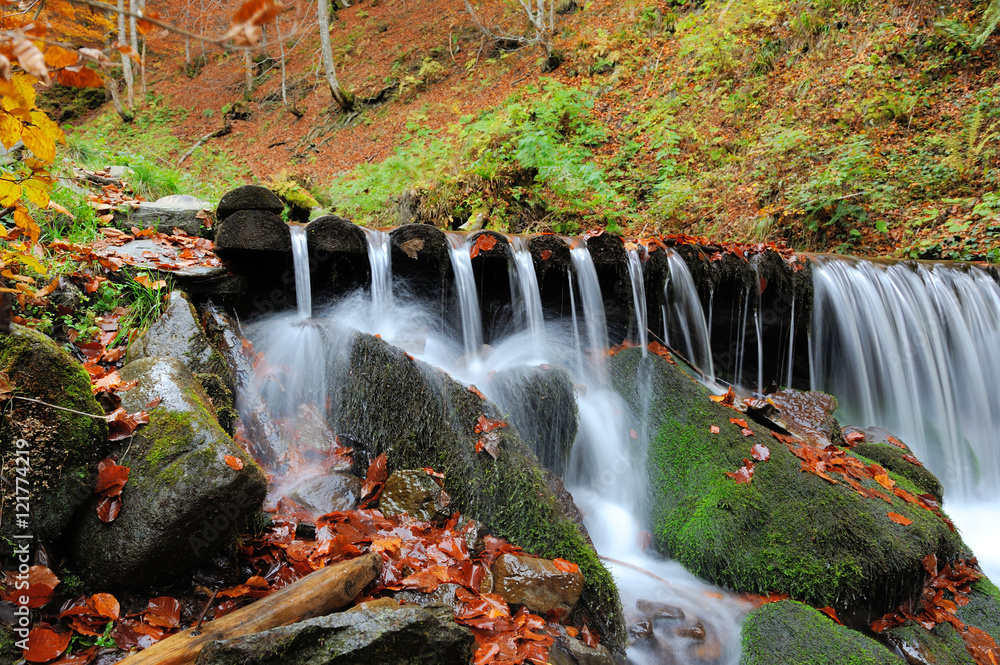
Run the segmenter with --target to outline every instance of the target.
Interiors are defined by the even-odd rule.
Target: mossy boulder
[[[224,380],[229,388],[233,388],[232,372],[220,354],[211,345],[198,319],[197,311],[182,291],[171,291],[166,309],[160,317],[152,323],[146,332],[130,344],[127,357],[128,362],[144,358],[163,357],[171,357],[179,359],[194,374],[208,373],[217,375]]]
[[[285,665],[355,665],[366,663],[385,665],[467,665],[472,659],[474,638],[470,630],[453,622],[451,609],[441,606],[421,607],[413,605],[400,605],[395,599],[382,599],[364,603],[352,609],[237,638],[212,642],[199,654],[197,665],[267,665],[280,662]]]
[[[677,367],[655,356],[643,361],[638,350],[630,349],[615,355],[610,362],[614,384],[635,409],[643,398],[636,380],[638,362],[652,362],[652,378],[649,459],[651,516],[656,547],[702,578],[739,591],[758,593],[783,592],[814,605],[866,611],[879,615],[918,595],[924,581],[923,558],[933,552],[940,561],[953,560],[967,551],[961,540],[938,515],[891,495],[891,504],[859,495],[843,482],[832,483],[804,470],[786,445],[769,436],[767,429],[753,422],[754,437],[746,437],[728,420],[741,414],[710,400],[708,391]],[[770,460],[757,463],[751,484],[739,484],[725,474],[741,467],[756,442],[770,448]],[[922,491],[909,480],[890,471],[888,476],[910,494]],[[894,522],[887,517],[890,510],[913,521],[907,527]],[[882,490],[873,480],[863,479],[862,486]],[[710,434],[712,424],[720,427],[720,434]]]
[[[475,450],[478,435],[474,430],[481,415],[495,420],[502,417],[495,406],[448,377],[444,372],[408,357],[405,352],[373,336],[358,333],[353,340],[348,372],[332,367],[331,385],[339,385],[333,429],[355,441],[355,455],[371,458],[385,452],[391,470],[430,467],[445,473],[445,489],[451,497],[453,508],[483,523],[492,533],[545,558],[563,558],[577,563],[587,582],[577,608],[602,635],[608,647],[621,652],[625,643],[622,611],[612,576],[602,565],[597,554],[547,484],[537,459],[512,426],[493,430],[498,436],[498,458]]]
[[[982,579],[972,585],[972,591],[968,605],[958,608],[957,617],[964,622],[988,633],[1000,645],[1000,589],[992,582],[986,579]]]
[[[128,587],[142,589],[176,577],[231,543],[250,518],[259,513],[266,490],[266,476],[253,460],[243,453],[221,428],[206,394],[182,362],[174,358],[146,358],[128,364],[119,372],[125,381],[138,380],[138,386],[122,395],[122,406],[130,412],[138,411],[159,397],[160,403],[149,410],[149,424],[141,427],[119,452],[119,463],[130,467],[130,476],[122,494],[123,505],[117,519],[107,525],[96,516],[96,499],[85,506],[70,548],[74,563],[90,583],[105,588]],[[226,461],[228,455],[242,462],[242,469],[233,469]]]
[[[829,618],[811,607],[792,600],[786,600],[766,604],[749,614],[743,623],[741,665],[900,665],[904,662],[880,643],[867,636],[835,623]]]
[[[15,395],[40,401],[46,404],[21,400],[0,401],[5,407],[0,418],[0,450],[4,463],[2,470],[3,478],[18,478],[18,451],[26,452],[29,470],[24,486],[30,493],[32,530],[41,541],[55,541],[70,523],[74,512],[93,492],[97,465],[109,450],[104,412],[93,398],[89,375],[68,353],[42,333],[14,324],[10,334],[0,334],[0,374],[5,375]],[[2,523],[0,533],[7,538],[26,531],[15,527],[15,486],[4,482],[2,489]]]
[[[907,479],[924,493],[932,494],[940,504],[943,498],[943,486],[936,476],[925,467],[906,460],[902,456],[913,453],[890,444],[874,443],[865,443],[856,445],[852,452],[856,455],[877,463],[887,469]]]

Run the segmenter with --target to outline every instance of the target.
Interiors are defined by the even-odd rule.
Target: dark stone
[[[801,462],[785,444],[766,436],[766,429],[754,423],[755,438],[750,441],[729,420],[734,411],[710,400],[708,391],[679,368],[654,355],[643,360],[637,349],[626,349],[611,358],[609,365],[615,387],[635,410],[646,398],[651,400],[649,459],[651,515],[655,546],[701,578],[741,592],[759,593],[784,592],[814,604],[880,615],[919,595],[924,582],[923,557],[934,552],[942,562],[962,555],[968,549],[937,514],[901,500],[888,504],[859,495],[843,482],[834,484],[803,470]],[[769,446],[770,460],[755,465],[752,483],[738,484],[725,474],[741,467],[753,441]],[[650,363],[651,390],[637,379],[641,362]],[[890,509],[914,521],[907,528],[891,522],[886,515]],[[890,478],[912,494],[920,491],[905,478],[889,471]],[[863,486],[882,489],[868,478],[862,481]],[[710,434],[712,424],[722,429],[719,434]]]
[[[821,665],[901,665],[901,660],[881,644],[859,632],[838,625],[816,610],[796,601],[786,600],[766,604],[749,614],[743,624],[741,665]]]
[[[391,468],[430,468],[445,473],[445,486],[455,509],[482,522],[492,533],[545,558],[562,558],[578,564],[587,582],[577,607],[613,650],[624,650],[624,629],[621,606],[612,579],[579,529],[546,485],[540,464],[512,427],[499,428],[498,458],[476,451],[475,425],[480,416],[501,417],[495,406],[486,402],[439,370],[409,358],[403,351],[373,336],[355,334],[348,370],[331,367],[330,385],[338,385],[338,398],[334,401],[332,429],[355,439],[355,460],[364,463],[385,452]]]
[[[307,479],[287,491],[287,496],[313,513],[316,517],[336,511],[356,510],[360,498],[362,481],[358,477],[337,473],[315,476]]]
[[[536,614],[563,617],[568,616],[578,600],[584,584],[583,575],[578,572],[568,572],[559,568],[550,560],[505,553],[500,556],[492,567],[494,583],[493,592],[501,596],[511,604],[524,606]]]
[[[131,413],[142,409],[152,400],[161,398],[159,405],[149,410],[149,424],[142,427],[120,449],[119,463],[130,467],[130,478],[122,494],[123,505],[117,519],[107,525],[96,517],[96,496],[84,508],[69,549],[76,566],[93,585],[105,588],[129,587],[142,590],[164,581],[171,581],[231,543],[261,507],[268,483],[263,472],[222,430],[207,396],[180,360],[168,358],[147,358],[130,363],[120,370],[123,381],[138,380],[138,386],[122,394],[122,406]],[[233,456],[244,462],[241,471],[227,465],[225,456]]]
[[[399,605],[396,600],[388,598],[362,604],[349,610],[242,637],[210,643],[197,658],[197,665],[359,665],[468,665],[472,658],[474,638],[470,630],[455,623],[450,609],[438,606],[425,608],[412,605]]]
[[[278,215],[270,211],[256,210],[240,210],[234,212],[217,224],[215,245],[217,253],[222,257],[233,250],[279,252],[291,252],[291,243],[289,227]]]
[[[107,427],[103,419],[104,412],[93,398],[88,373],[61,348],[40,332],[13,324],[9,334],[0,335],[0,376],[4,377],[15,395],[42,401],[46,404],[17,400],[9,401],[0,399],[0,454],[3,460],[2,476],[10,481],[0,485],[2,520],[0,534],[7,538],[33,531],[41,541],[55,541],[70,525],[75,510],[92,495],[98,462],[108,454]],[[16,470],[24,468],[27,461],[26,487],[30,487],[32,529],[16,528],[15,489],[14,479],[20,477]],[[19,466],[17,452],[26,453]],[[92,416],[78,414],[61,409],[72,409]],[[17,447],[18,440],[24,441],[25,446]]]
[[[641,599],[637,601],[637,610],[643,615],[652,620],[679,620],[685,618],[685,614],[682,609],[665,603]]]
[[[194,376],[210,399],[211,404],[215,411],[220,425],[227,434],[232,437],[235,431],[235,423],[239,415],[236,409],[232,389],[219,374],[211,373],[198,373]]]
[[[255,185],[245,185],[236,188],[225,194],[221,199],[217,207],[216,218],[221,222],[237,211],[251,210],[264,211],[279,215],[284,209],[284,204],[278,196],[268,188]]]
[[[177,358],[194,374],[206,373],[215,374],[223,378],[230,390],[234,387],[231,374],[224,360],[211,345],[198,319],[197,312],[182,291],[172,291],[166,309],[160,317],[152,323],[146,332],[130,344],[127,357],[128,362],[143,358],[160,357],[170,357]]]
[[[422,607],[434,606],[434,605],[447,607],[453,610],[458,603],[455,593],[459,585],[451,583],[446,583],[438,586],[436,590],[430,593],[424,593],[416,591],[401,591],[394,593],[392,597],[401,603],[409,603],[418,605]]]
[[[367,257],[367,241],[364,232],[361,227],[346,219],[335,215],[328,215],[317,218],[308,224],[306,231],[310,250],[319,252],[359,254]]]
[[[557,632],[554,645],[550,648],[549,661],[552,665],[614,665],[615,661],[608,649],[602,644],[592,648],[584,644],[580,639],[569,636],[564,627],[559,624],[556,628]]]

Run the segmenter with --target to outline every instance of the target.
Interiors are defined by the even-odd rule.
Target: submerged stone
[[[386,598],[361,604],[352,609],[237,638],[212,642],[202,651],[197,660],[198,665],[326,665],[468,665],[472,658],[474,638],[470,630],[455,623],[450,608],[440,606],[422,607],[411,605],[401,605],[394,599]]]
[[[33,532],[43,542],[53,542],[66,530],[76,509],[92,495],[98,462],[109,452],[104,412],[93,398],[88,373],[50,338],[35,330],[12,324],[10,334],[0,334],[0,376],[5,378],[13,394],[45,403],[16,400],[6,403],[0,418],[0,453],[3,459],[2,476],[10,481],[1,484],[0,534],[7,538]],[[16,527],[17,515],[14,478],[21,478],[22,487],[30,490],[31,528]]]
[[[902,661],[884,646],[867,636],[835,623],[817,610],[795,601],[784,600],[766,604],[749,614],[743,624],[741,665],[901,665]]]
[[[303,481],[287,492],[287,496],[307,509],[317,516],[323,515],[330,512],[352,510],[356,509],[360,498],[362,481],[358,478],[347,474],[337,473],[326,475],[314,476]]]
[[[494,580],[493,592],[501,596],[511,604],[524,606],[536,614],[545,615],[552,614],[561,617],[569,615],[580,596],[584,583],[583,575],[578,572],[571,572],[561,569],[552,561],[507,553],[500,556],[491,568]]]
[[[173,579],[228,545],[261,508],[267,482],[263,472],[220,427],[205,392],[179,360],[170,358],[147,358],[130,363],[120,370],[123,381],[138,380],[138,386],[122,394],[122,405],[128,412],[140,411],[158,397],[161,403],[149,410],[149,424],[142,427],[119,450],[119,463],[130,467],[130,477],[123,491],[121,512],[113,522],[106,524],[97,519],[95,496],[82,510],[70,548],[75,567],[95,586],[111,588],[129,587],[141,589]],[[241,462],[239,470],[230,466]]]
[[[865,488],[884,492],[887,500],[863,497],[839,479],[835,484],[802,470],[802,463],[784,444],[769,436],[766,427],[751,422],[754,437],[745,437],[729,419],[740,414],[710,400],[708,391],[677,367],[653,356],[642,362],[638,350],[630,349],[615,355],[610,362],[613,379],[620,393],[635,407],[639,402],[636,367],[639,362],[653,363],[649,458],[651,514],[656,547],[702,578],[738,591],[764,594],[780,591],[818,606],[866,610],[876,617],[919,595],[925,577],[921,559],[932,552],[943,562],[967,554],[965,545],[937,514],[892,495],[869,478],[861,481]],[[741,468],[757,442],[770,448],[770,460],[756,463],[752,482],[740,484],[725,474]],[[923,492],[906,478],[887,471],[898,487],[912,494]],[[913,521],[905,527],[887,516],[891,510]],[[721,429],[719,434],[709,433],[713,425]],[[831,470],[833,481],[841,477]]]
[[[624,621],[614,582],[588,541],[549,488],[537,459],[511,426],[494,429],[498,453],[495,460],[487,451],[476,452],[476,426],[481,416],[498,421],[501,417],[496,408],[437,369],[414,360],[402,351],[373,336],[358,333],[353,340],[349,369],[332,368],[330,384],[339,386],[332,413],[334,430],[355,440],[355,459],[369,460],[385,452],[390,469],[430,467],[445,474],[445,487],[456,510],[481,522],[491,532],[541,557],[565,559],[578,564],[586,582],[576,610],[582,613],[614,652],[624,649]]]

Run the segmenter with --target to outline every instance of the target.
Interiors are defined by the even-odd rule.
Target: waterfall
[[[511,254],[510,267],[510,277],[511,291],[516,323],[519,328],[526,329],[530,332],[533,345],[538,346],[544,332],[544,320],[540,292],[532,256],[529,250],[527,240],[521,236],[509,236]]]
[[[637,329],[637,341],[641,348],[644,357],[648,352],[648,321],[642,261],[637,248],[633,247],[627,248],[629,274],[632,288],[633,303]]]
[[[301,319],[307,319],[312,316],[311,289],[308,251],[305,225],[289,224],[293,258],[294,276],[296,291],[297,312]]]
[[[470,255],[471,247],[468,238],[458,233],[447,233],[450,248],[449,256],[455,279],[456,288],[458,295],[465,355],[468,362],[478,358],[483,344],[482,321],[476,285]]]
[[[381,316],[391,316],[393,304],[391,250],[391,240],[389,234],[379,230],[371,229],[364,229],[367,241],[367,251],[369,260],[371,276],[371,287],[370,291],[373,313],[376,317]]]
[[[594,361],[594,370],[603,375],[605,368],[604,356],[608,347],[608,337],[602,296],[596,270],[591,256],[584,243],[575,240],[571,248],[571,263],[582,307],[587,346],[584,350]]]
[[[715,380],[715,372],[709,333],[710,328],[706,322],[706,317],[692,277],[683,259],[674,250],[667,250],[669,273],[664,288],[664,313],[665,339],[668,345],[682,343],[687,359],[697,367],[711,382]],[[681,340],[673,339],[670,330],[679,331]]]
[[[944,483],[946,506],[974,550],[992,559],[1000,575],[1000,543],[994,529],[1000,510],[995,494],[1000,484],[1000,391],[996,390],[1000,367],[1000,286],[988,271],[977,266],[914,262],[878,262],[838,257],[817,256],[813,260],[814,299],[809,348],[812,387],[837,396],[842,421],[864,427],[881,426],[898,435]]]

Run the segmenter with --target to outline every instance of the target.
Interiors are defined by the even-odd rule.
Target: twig
[[[214,589],[211,596],[205,605],[195,625],[192,630],[191,636],[196,636],[200,634],[200,628],[207,614],[218,594],[218,589]]]
[[[104,415],[98,415],[84,412],[52,404],[41,400],[15,395],[14,395],[9,398],[12,399],[26,401],[41,404],[56,409],[101,420],[108,421],[108,416]]]
[[[600,559],[611,563],[629,568],[645,574],[671,587],[675,587],[672,583],[657,575],[647,570],[636,565],[612,558],[601,555],[598,555]]]
[[[226,49],[234,49],[239,48],[227,44],[228,39],[220,37],[209,37],[188,31],[156,18],[126,10],[119,10],[115,7],[95,0],[67,0],[73,4],[81,4],[99,10],[114,13],[121,13],[125,16],[139,19],[180,35],[199,41],[217,45]]]
[[[180,167],[183,163],[195,150],[206,142],[211,139],[229,134],[232,128],[230,123],[227,122],[223,127],[208,134],[199,139],[177,162],[176,166]]]

